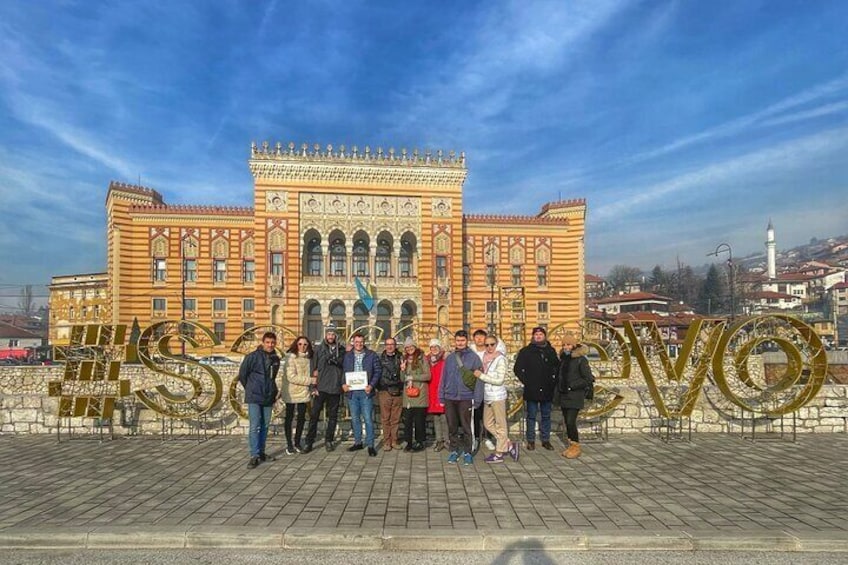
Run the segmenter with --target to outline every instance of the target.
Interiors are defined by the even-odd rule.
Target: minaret
[[[769,219],[769,223],[767,229],[767,238],[766,242],[767,254],[767,272],[769,280],[774,280],[776,277],[776,245],[773,225],[771,219]]]

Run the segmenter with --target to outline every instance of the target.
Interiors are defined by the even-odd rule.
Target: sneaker
[[[360,443],[361,444],[355,444],[348,448],[348,452],[353,452],[358,451],[364,449],[364,445]]]
[[[504,462],[504,457],[501,455],[497,453],[492,453],[483,460],[487,463],[500,463]]]
[[[327,452],[333,452],[336,448],[336,444],[332,441],[326,441],[325,444],[325,448]]]
[[[287,447],[285,451],[286,455],[293,455],[295,454],[295,450],[293,448],[289,447]]]
[[[496,447],[495,443],[490,439],[487,438],[484,442],[484,445],[488,451],[494,451]]]
[[[413,443],[412,446],[411,451],[414,452],[419,452],[424,450],[425,449],[425,445],[421,443]]]
[[[299,454],[305,453],[304,452],[300,445],[295,445],[294,447],[294,451]]]
[[[447,449],[446,448],[445,444],[441,442],[437,442],[434,446],[434,452],[439,452],[445,449]]]
[[[514,442],[513,442],[508,452],[514,461],[518,461],[519,457],[519,444]]]
[[[260,453],[259,458],[261,462],[270,461],[276,461],[276,460],[275,456],[271,455],[267,455],[267,454],[263,452],[264,453]]]
[[[473,458],[472,454],[466,452],[463,456],[463,460],[462,464],[465,466],[469,466],[473,464]]]
[[[544,449],[549,450],[553,450],[554,448],[550,442],[551,441],[543,441],[542,444],[541,444]]]
[[[454,451],[452,452],[451,452],[447,459],[447,463],[451,464],[455,464],[458,462],[460,455],[458,452]]]
[[[408,453],[413,451],[413,445],[411,442],[407,442],[406,446],[404,447],[403,451]]]
[[[307,453],[311,452],[313,449],[313,445],[311,442],[307,442],[302,449],[302,453],[306,454]]]
[[[247,465],[247,468],[252,469],[256,468],[259,464],[260,462],[260,458],[258,457],[251,457]]]
[[[535,442],[533,441],[528,441],[526,446],[528,451],[532,451],[535,450]]]
[[[377,452],[376,448],[372,447],[368,447],[368,455],[371,457],[376,457],[377,453]]]

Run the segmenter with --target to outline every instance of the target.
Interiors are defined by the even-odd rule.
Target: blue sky
[[[110,180],[141,183],[163,192],[167,202],[250,205],[253,184],[246,165],[251,140],[465,150],[469,166],[465,211],[536,214],[545,201],[582,197],[588,199],[587,271],[605,274],[613,264],[672,265],[677,259],[699,266],[720,241],[729,242],[738,256],[761,249],[769,216],[775,222],[779,248],[848,232],[848,5],[843,1],[589,2],[276,2],[233,1],[41,2],[5,0],[0,6],[0,285],[47,282],[52,275],[105,269],[104,195]]]

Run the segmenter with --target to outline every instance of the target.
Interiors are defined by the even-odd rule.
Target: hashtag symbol
[[[130,394],[130,380],[119,378],[122,356],[126,334],[126,325],[79,325],[72,328],[69,346],[56,347],[54,358],[65,361],[63,380],[48,382],[48,395],[59,399],[58,417],[89,417],[103,419],[111,419],[114,409],[116,399]]]

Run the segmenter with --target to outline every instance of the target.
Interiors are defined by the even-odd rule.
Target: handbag
[[[460,370],[461,379],[466,387],[470,390],[475,390],[477,379],[473,371],[470,370],[465,367],[459,354],[455,353],[456,360]]]
[[[414,385],[410,384],[406,389],[406,394],[408,398],[416,398],[420,396],[420,388],[414,386]]]

